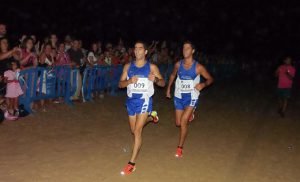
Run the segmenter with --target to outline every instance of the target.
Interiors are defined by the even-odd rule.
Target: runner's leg
[[[142,114],[137,115],[137,117],[136,124],[134,130],[134,144],[132,156],[130,160],[130,162],[135,163],[137,156],[142,144],[142,132],[143,128],[147,121],[148,114],[147,112]]]

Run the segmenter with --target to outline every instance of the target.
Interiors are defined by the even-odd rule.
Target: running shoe
[[[175,157],[179,158],[182,157],[183,153],[183,149],[179,147],[178,146],[176,152]]]
[[[159,122],[159,118],[157,114],[157,111],[152,111],[150,114],[151,118],[152,116],[153,121],[152,122],[156,124]]]
[[[121,171],[121,175],[128,175],[135,171],[135,166],[130,164],[127,164],[123,170]]]

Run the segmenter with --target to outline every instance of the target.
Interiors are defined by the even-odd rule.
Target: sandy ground
[[[202,94],[200,104],[196,112],[196,118],[190,126],[183,159],[176,159],[174,155],[178,139],[178,129],[174,124],[173,102],[164,98],[163,91],[159,89],[154,98],[154,108],[159,111],[160,121],[158,125],[150,124],[145,127],[143,134],[143,145],[137,163],[137,170],[130,176],[120,176],[120,171],[129,160],[132,141],[124,105],[125,100],[124,96],[113,97],[107,96],[94,102],[86,103],[76,103],[74,107],[63,105],[57,105],[45,113],[38,113],[18,121],[6,121],[0,125],[0,182],[98,182],[138,181],[147,182],[159,181],[174,182],[181,181],[210,182],[297,182],[300,178],[300,121],[299,117],[300,99],[299,94],[294,94],[286,118],[282,119],[276,114],[277,102],[274,88],[246,83],[237,84],[232,81],[227,83],[217,83]]]

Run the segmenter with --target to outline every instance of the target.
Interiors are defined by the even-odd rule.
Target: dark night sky
[[[36,1],[33,0],[24,2],[8,1],[5,8],[1,4],[1,13],[2,21],[6,22],[8,26],[8,30],[10,34],[32,33],[43,36],[51,32],[55,32],[62,36],[68,33],[88,41],[96,39],[116,41],[120,36],[128,42],[138,39],[149,40],[157,39],[164,40],[172,40],[180,42],[185,39],[189,39],[195,42],[199,48],[203,49],[211,53],[231,55],[244,55],[256,57],[269,57],[274,55],[291,54],[294,56],[299,56],[298,46],[300,39],[300,28],[299,24],[300,20],[300,8],[299,3],[290,1],[283,2],[265,2],[254,0],[253,1],[233,0],[214,1],[210,0],[197,0],[141,1],[134,0],[126,1],[100,0],[89,0],[91,1],[79,0],[76,2],[58,0],[48,1]]]

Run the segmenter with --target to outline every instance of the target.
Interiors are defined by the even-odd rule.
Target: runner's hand
[[[196,86],[194,88],[199,91],[201,91],[205,86],[205,84],[203,83],[200,83],[196,84]]]
[[[138,79],[138,77],[137,76],[133,76],[133,77],[129,79],[129,83],[132,84],[133,83],[137,83]]]
[[[149,76],[148,77],[149,80],[153,82],[154,82],[155,78],[155,76],[153,72],[150,72]]]
[[[170,99],[171,99],[170,89],[168,88],[166,93],[166,97]]]

